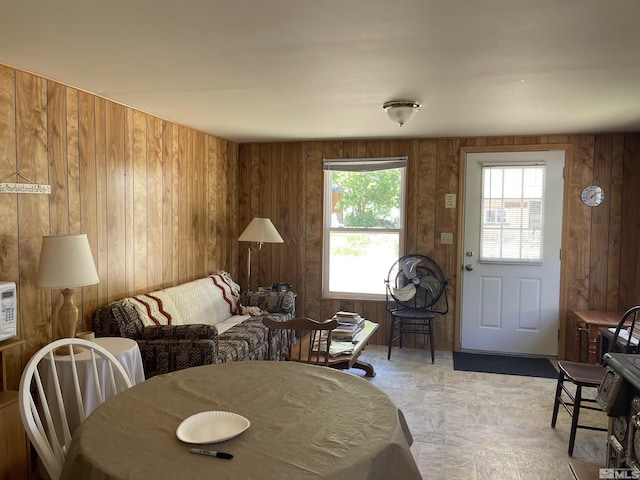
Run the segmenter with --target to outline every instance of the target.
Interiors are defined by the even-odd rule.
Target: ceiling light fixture
[[[415,114],[422,106],[422,104],[416,101],[411,101],[401,100],[399,101],[391,101],[385,102],[382,106],[391,120],[392,120],[401,127],[415,116]]]

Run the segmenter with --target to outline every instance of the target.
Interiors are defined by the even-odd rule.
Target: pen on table
[[[228,459],[232,459],[233,455],[229,453],[213,451],[210,450],[193,448],[189,450],[192,453],[202,455],[211,456],[219,458]]]

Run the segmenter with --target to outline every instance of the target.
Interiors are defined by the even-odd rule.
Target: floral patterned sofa
[[[245,292],[240,294],[238,285],[224,271],[213,275],[176,286],[120,300],[99,308],[93,315],[93,329],[96,336],[121,336],[136,340],[141,351],[146,378],[194,366],[233,361],[252,360],[266,360],[268,355],[267,330],[262,323],[262,317],[267,316],[282,321],[295,318],[295,294],[291,292]],[[278,352],[274,345],[270,352]]]

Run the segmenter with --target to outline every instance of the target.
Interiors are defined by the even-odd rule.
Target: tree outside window
[[[400,169],[393,169],[370,172],[332,172],[332,190],[342,195],[335,207],[339,211],[344,227],[379,228],[400,228],[400,223],[401,175]]]

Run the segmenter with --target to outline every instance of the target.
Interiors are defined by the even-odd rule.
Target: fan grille
[[[442,271],[438,264],[429,257],[418,254],[410,254],[402,257],[393,264],[389,272],[387,283],[388,292],[399,306],[414,310],[429,310],[438,302],[446,287],[446,282]]]

